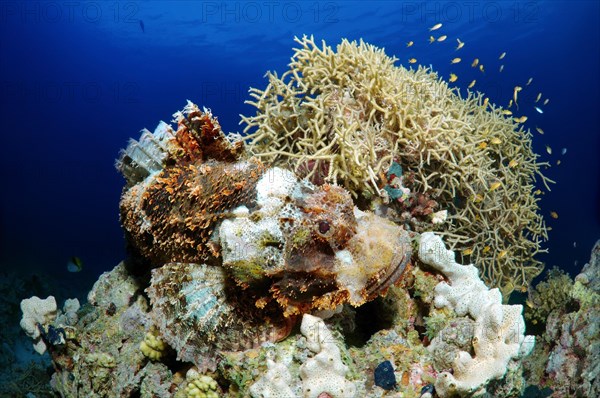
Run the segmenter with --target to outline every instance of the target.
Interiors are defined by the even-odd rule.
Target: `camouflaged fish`
[[[153,133],[144,129],[139,141],[132,140],[116,162],[127,181],[120,203],[121,221],[133,253],[153,267],[151,284],[147,291],[151,301],[153,318],[164,338],[177,352],[179,359],[192,362],[202,369],[214,368],[214,354],[220,351],[238,350],[285,338],[299,315],[320,310],[333,310],[346,303],[357,307],[376,297],[401,277],[411,257],[410,239],[406,231],[390,221],[355,207],[349,193],[341,187],[327,184],[316,186],[285,169],[265,167],[259,160],[245,157],[243,141],[224,135],[217,121],[207,109],[201,110],[190,101],[183,111],[174,114],[177,131],[162,121]]]

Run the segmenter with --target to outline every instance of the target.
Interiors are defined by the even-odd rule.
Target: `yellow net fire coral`
[[[502,287],[505,293],[527,284],[542,270],[542,264],[533,257],[541,251],[541,242],[547,239],[547,233],[534,192],[537,177],[546,187],[549,180],[541,174],[537,156],[532,152],[530,134],[477,93],[469,91],[465,99],[428,68],[408,69],[394,65],[396,58],[388,57],[383,50],[363,42],[342,41],[335,51],[323,42],[320,48],[310,36],[301,38],[287,71],[280,77],[274,73],[268,72],[269,85],[263,90],[250,89],[257,115],[242,117],[251,153],[269,163],[292,168],[296,173],[317,183],[328,182],[343,185],[357,198],[372,199],[384,195],[385,175],[394,161],[415,178],[410,189],[434,200],[450,213],[440,232],[452,250],[462,252],[467,262],[472,255],[483,268],[483,276],[489,284]],[[416,223],[411,227],[418,232],[433,227]]]

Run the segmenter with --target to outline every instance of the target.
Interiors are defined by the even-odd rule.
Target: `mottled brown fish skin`
[[[217,223],[230,214],[231,210],[240,205],[252,205],[256,196],[255,188],[258,180],[264,173],[265,168],[260,161],[252,159],[247,162],[235,163],[215,161],[213,160],[169,167],[154,176],[124,192],[120,205],[121,223],[126,232],[130,244],[154,267],[173,262],[183,262],[200,263],[217,254],[208,242]]]

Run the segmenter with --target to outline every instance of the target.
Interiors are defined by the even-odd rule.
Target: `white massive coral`
[[[249,391],[251,396],[254,398],[297,398],[297,397],[290,387],[292,381],[292,377],[289,372],[285,364],[275,362],[269,358],[267,361],[267,373],[261,377],[258,381],[251,386]]]
[[[22,300],[20,304],[21,310],[23,314],[20,325],[27,335],[34,340],[33,346],[35,351],[41,355],[46,352],[47,347],[41,336],[40,327],[44,327],[54,321],[57,315],[57,304],[53,295],[43,300],[36,296],[30,298]]]
[[[307,359],[300,367],[300,377],[302,381],[303,398],[317,398],[324,393],[333,398],[354,398],[356,394],[356,387],[353,382],[346,379],[348,367],[343,363],[336,340],[321,318],[304,313],[301,325],[301,332],[306,338],[306,347],[316,355]],[[267,372],[250,387],[250,395],[254,398],[297,398],[297,394],[289,387],[295,383],[284,362],[277,363],[269,359],[267,363]]]
[[[447,250],[441,238],[430,231],[421,235],[419,250],[419,259],[445,275],[450,283],[442,282],[435,287],[435,307],[446,307],[453,310],[460,316],[470,315],[475,321],[474,337],[472,341],[474,356],[466,351],[460,351],[453,362],[453,373],[443,372],[438,375],[435,385],[437,393],[443,397],[455,394],[477,396],[485,393],[487,384],[494,379],[500,379],[505,375],[509,361],[529,354],[534,345],[534,336],[524,336],[525,329],[521,305],[502,305],[502,295],[498,289],[489,289],[479,277],[478,269],[471,265],[456,264],[454,252]]]
[[[345,378],[349,368],[342,361],[339,349],[333,336],[321,318],[306,314],[304,314],[301,326],[301,332],[307,339],[307,347],[317,355],[307,360],[300,368],[300,373],[303,383],[304,398],[317,398],[320,394],[325,393],[334,398],[353,398],[356,393],[356,386]]]

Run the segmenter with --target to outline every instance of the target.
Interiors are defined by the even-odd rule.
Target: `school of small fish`
[[[519,109],[519,95],[525,87],[532,85],[534,78],[530,76],[523,85],[514,85],[512,98],[509,100],[508,105],[505,109],[491,107],[492,110],[496,109],[503,115],[511,118],[514,123],[523,124],[528,121],[528,116],[524,115],[517,117],[513,116],[513,112],[508,109],[515,105],[516,109]],[[480,150],[485,150],[489,144],[496,145],[502,144],[502,141],[496,137],[487,142],[482,142],[477,145]],[[481,73],[485,73],[485,67],[479,58],[474,58],[470,65],[473,68],[477,68]],[[443,42],[447,40],[448,36],[444,34],[439,35],[437,38],[430,33],[428,40],[430,44],[437,42]],[[544,108],[549,102],[549,97],[543,100],[542,105],[533,105],[534,110],[540,115],[544,115]],[[448,82],[453,83],[458,81],[460,76],[454,71],[448,74]],[[489,191],[492,192],[501,187],[502,183],[499,181],[490,182]],[[520,165],[518,159],[510,159],[507,164],[509,168],[514,168]],[[443,23],[437,23],[429,28],[429,32],[439,31],[443,26]],[[455,51],[462,49],[466,43],[457,37]],[[456,65],[462,62],[462,57],[455,57],[450,60],[450,65]],[[540,91],[535,98],[534,104],[538,104],[542,101],[543,95]],[[474,89],[477,80],[473,78],[467,86],[467,89]],[[482,106],[487,109],[490,99],[486,96],[483,101]],[[462,251],[463,255],[469,255],[474,251],[471,247]],[[498,56],[498,60],[504,60],[508,53],[505,51]],[[417,63],[417,58],[412,57],[408,59],[408,64],[413,64]],[[540,135],[544,135],[544,130],[536,125],[535,129]],[[498,73],[502,73],[505,68],[505,64],[500,64],[498,68]],[[500,259],[506,255],[506,251],[501,251],[496,257]],[[552,148],[546,144],[546,152],[552,156]],[[415,42],[411,40],[406,43],[407,48],[414,46]],[[557,212],[550,212],[551,218],[558,218]],[[476,202],[483,199],[478,193],[474,198]],[[565,155],[568,149],[563,147],[560,154]],[[487,253],[490,249],[488,245],[483,249],[483,253]],[[539,189],[535,193],[539,195],[544,193]],[[555,164],[559,165],[562,161],[558,159]]]

